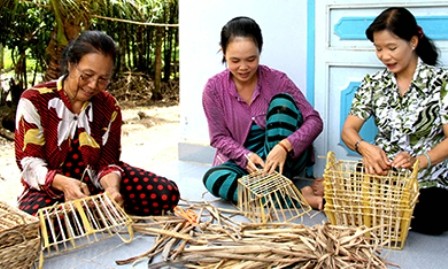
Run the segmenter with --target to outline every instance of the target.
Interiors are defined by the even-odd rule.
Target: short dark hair
[[[220,45],[224,55],[222,60],[223,64],[226,61],[225,58],[226,49],[229,43],[233,38],[238,37],[247,37],[252,38],[254,42],[258,48],[260,53],[262,51],[263,41],[261,30],[259,26],[256,21],[248,17],[240,16],[232,19],[224,25],[221,31],[221,36]]]
[[[94,30],[91,30],[83,32],[75,39],[70,42],[63,51],[61,63],[61,73],[64,75],[68,73],[68,63],[77,64],[81,59],[84,55],[91,53],[100,53],[106,56],[110,56],[114,64],[116,59],[117,52],[117,48],[115,42],[110,36],[103,32]]]
[[[412,13],[408,9],[401,7],[391,7],[386,9],[379,15],[378,15],[365,31],[367,38],[372,42],[374,42],[373,34],[380,31],[387,30],[404,40],[409,41],[411,40],[413,36],[417,36],[419,40],[416,50],[417,55],[426,63],[432,65],[437,64],[439,54],[437,48],[431,40],[424,33],[422,28],[418,25],[416,20]]]

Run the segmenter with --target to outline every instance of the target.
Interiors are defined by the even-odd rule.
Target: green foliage
[[[11,53],[9,49],[7,48],[4,49],[4,53],[3,64],[4,64],[3,68],[7,70],[12,69],[14,66],[11,56]]]
[[[38,72],[42,72],[45,68],[45,49],[48,43],[50,33],[48,29],[54,21],[49,10],[43,9],[36,9],[32,3],[25,1],[13,2],[15,1],[8,1],[7,5],[2,8],[0,12],[0,31],[3,33],[0,36],[0,41],[6,49],[4,54],[5,68],[14,68],[16,80],[23,81],[27,86],[27,71],[33,70],[32,78]]]
[[[61,34],[67,41],[84,29],[92,29],[103,30],[113,37],[119,45],[120,51],[120,71],[136,71],[143,72],[154,78],[155,66],[156,39],[157,28],[162,29],[162,49],[163,79],[168,80],[177,77],[178,67],[173,70],[172,66],[178,66],[178,57],[178,27],[165,27],[161,28],[150,23],[169,24],[178,24],[178,0],[98,0],[94,1],[82,0],[0,0],[0,44],[10,49],[5,51],[5,62],[11,61],[16,73],[16,79],[27,82],[27,71],[40,72],[48,72],[49,64],[52,59],[50,54],[55,52],[57,46],[66,46],[59,38]],[[56,43],[52,44],[52,40],[56,37]]]
[[[130,3],[135,1],[120,1],[108,2],[100,14],[108,18],[125,19],[133,18],[134,23],[110,23],[110,21],[102,19],[93,19],[90,28],[103,30],[112,36],[118,43],[121,50],[122,56],[120,68],[124,71],[132,71],[143,72],[151,75],[154,71],[157,27],[145,24],[155,23],[175,25],[178,24],[178,0],[163,1],[157,0],[141,1],[140,5]],[[177,52],[178,42],[178,27],[166,27],[164,29],[162,53],[164,54],[163,60],[164,68],[169,69],[172,61],[178,62],[178,56]],[[164,72],[164,79],[169,80],[177,71],[173,72]]]

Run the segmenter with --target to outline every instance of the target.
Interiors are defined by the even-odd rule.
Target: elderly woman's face
[[[101,91],[106,89],[109,83],[113,70],[113,61],[110,56],[99,53],[89,53],[82,57],[78,64],[71,64],[70,67],[69,83],[72,85],[70,89],[77,89],[75,99],[82,101],[88,100]]]

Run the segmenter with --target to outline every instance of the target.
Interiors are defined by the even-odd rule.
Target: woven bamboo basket
[[[419,195],[417,178],[418,170],[418,163],[414,163],[413,170],[392,170],[385,176],[372,175],[365,173],[362,161],[350,161],[336,160],[334,152],[328,152],[327,161],[324,173],[324,192],[325,202],[324,211],[331,224],[359,227],[364,226],[374,229],[367,236],[384,247],[394,249],[400,249],[404,247],[413,213]]]
[[[38,259],[40,248],[39,223],[38,218],[30,215],[5,203],[0,201],[0,268],[4,269],[31,268],[33,267]]]
[[[301,217],[305,214],[311,211],[311,207],[305,200],[300,192],[290,179],[278,173],[274,173],[269,175],[263,175],[261,170],[253,174],[238,179],[238,208],[242,211],[244,215],[252,221],[258,223],[281,222],[289,222]]]
[[[42,248],[39,267],[42,268],[45,257],[51,257],[98,242],[116,235],[120,237],[123,242],[127,243],[131,242],[133,238],[132,219],[126,214],[122,208],[118,205],[105,193],[79,199],[39,209],[38,214],[40,225],[40,231],[42,239]]]

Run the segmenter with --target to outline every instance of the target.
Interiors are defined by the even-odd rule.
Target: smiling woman
[[[322,130],[323,124],[319,114],[306,99],[301,91],[286,74],[259,63],[263,44],[263,39],[259,25],[252,19],[248,17],[237,17],[232,19],[222,28],[220,45],[223,53],[223,62],[227,64],[227,69],[209,79],[205,86],[202,98],[204,110],[208,123],[211,144],[216,150],[214,165],[203,177],[203,182],[207,189],[214,195],[234,202],[238,201],[237,192],[237,180],[243,176],[261,169],[266,173],[277,171],[291,179],[298,175],[304,176],[307,167],[313,164],[314,159],[312,143]],[[313,206],[318,207],[318,202]]]
[[[362,155],[364,165],[368,173],[373,174],[385,175],[392,169],[410,169],[418,159],[420,195],[411,224],[412,230],[430,234],[440,234],[448,230],[448,221],[443,213],[448,200],[448,94],[448,71],[442,68],[436,67],[439,55],[438,50],[419,25],[411,12],[404,7],[392,7],[383,11],[370,25],[366,31],[366,36],[375,45],[377,58],[384,64],[385,68],[377,73],[366,75],[355,95],[350,112],[343,127],[342,138],[346,145]],[[374,118],[378,133],[373,144],[362,139],[359,131],[369,117]]]
[[[25,185],[25,189],[18,202],[19,208],[31,214],[35,214],[39,208],[44,207],[60,202],[77,199],[106,191],[111,198],[123,206],[128,213],[136,215],[157,215],[173,209],[177,205],[180,195],[176,184],[168,179],[120,161],[122,116],[117,100],[106,89],[114,68],[116,53],[115,42],[105,33],[97,31],[85,31],[64,50],[64,58],[62,62],[63,75],[57,80],[34,86],[23,93],[19,102],[16,119],[15,145],[17,162],[22,173],[22,181]]]
[[[89,84],[93,82],[94,82],[99,89],[105,89],[109,83],[110,81],[110,74],[104,77],[102,76],[97,77],[99,78],[94,78],[96,77],[95,73],[91,70],[90,69],[86,71],[78,68],[80,67],[76,65],[76,68],[79,73],[79,77],[83,84]]]

